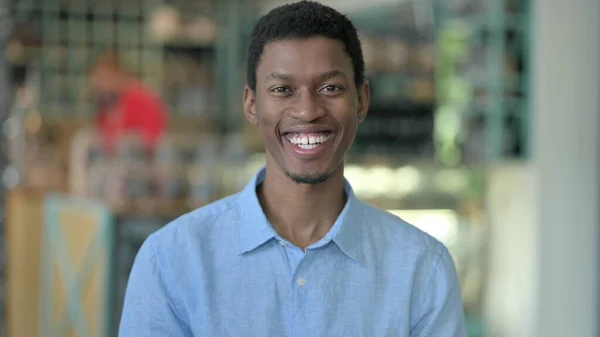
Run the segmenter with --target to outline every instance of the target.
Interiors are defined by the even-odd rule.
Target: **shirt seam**
[[[151,259],[156,268],[159,284],[165,295],[168,301],[169,308],[173,313],[177,321],[187,330],[189,330],[189,328],[185,322],[181,318],[181,314],[180,310],[176,304],[172,299],[172,297],[168,294],[165,280],[162,273],[163,267],[159,259],[158,260],[158,255],[155,249],[154,239],[152,238],[149,243],[149,246],[151,255]]]
[[[437,256],[434,265],[428,276],[427,284],[426,286],[419,295],[417,303],[425,301],[425,295],[429,293],[427,290],[432,286],[434,278],[438,271],[441,263],[442,262],[443,252],[440,247],[441,243],[435,243],[435,249]],[[420,323],[423,318],[422,316],[417,323],[411,328],[411,330]]]

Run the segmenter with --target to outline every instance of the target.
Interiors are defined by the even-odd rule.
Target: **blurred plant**
[[[454,166],[460,164],[462,157],[460,144],[463,133],[462,120],[462,113],[472,99],[472,86],[465,78],[461,77],[458,68],[461,62],[467,61],[468,40],[470,33],[468,25],[461,21],[452,21],[444,25],[438,32],[437,41],[436,90],[437,107],[434,129],[434,140],[436,147],[436,158],[446,166]]]

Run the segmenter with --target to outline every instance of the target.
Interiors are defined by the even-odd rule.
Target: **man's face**
[[[356,87],[351,59],[345,51],[342,43],[325,37],[314,37],[307,39],[289,39],[273,42],[266,45],[256,72],[256,92],[246,87],[244,95],[244,106],[247,119],[258,126],[265,145],[268,165],[275,165],[284,173],[298,183],[315,184],[326,180],[341,164],[356,135],[358,123],[366,116],[369,100],[369,88],[366,82],[360,88]]]

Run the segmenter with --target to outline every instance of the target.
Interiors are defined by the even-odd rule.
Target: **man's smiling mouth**
[[[289,142],[302,149],[308,150],[316,148],[324,144],[333,138],[334,133],[329,131],[322,131],[324,132],[301,133],[287,133],[282,136]]]

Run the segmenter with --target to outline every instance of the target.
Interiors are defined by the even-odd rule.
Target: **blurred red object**
[[[127,134],[136,133],[141,136],[148,150],[152,150],[166,128],[167,110],[161,99],[139,81],[122,69],[115,54],[109,53],[101,57],[91,72],[90,79],[92,89],[96,96],[99,108],[96,120],[96,126],[103,139],[106,150],[110,152],[114,151],[120,137]]]
[[[136,85],[123,92],[116,102],[109,110],[100,111],[97,118],[97,126],[103,138],[107,150],[113,152],[119,138],[125,134],[136,133],[142,137],[147,148],[151,151],[164,131],[166,126],[166,112],[158,98],[148,91],[141,85]]]

